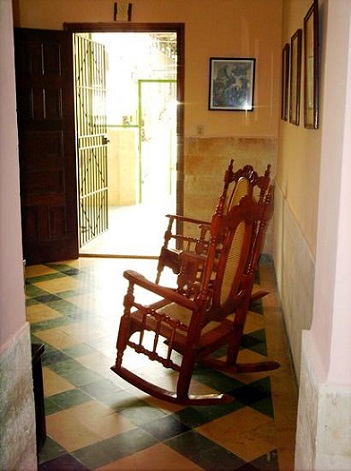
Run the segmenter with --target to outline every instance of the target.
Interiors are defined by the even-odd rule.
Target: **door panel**
[[[77,200],[75,150],[74,119],[72,36],[69,32],[22,29],[15,29],[15,61],[16,68],[20,174],[23,250],[27,264],[41,263],[78,257]]]
[[[108,191],[107,168],[107,145],[106,102],[106,73],[105,50],[104,46],[76,33],[74,37],[75,71],[76,100],[77,145],[78,149],[79,185],[79,243],[81,247],[108,229]]]

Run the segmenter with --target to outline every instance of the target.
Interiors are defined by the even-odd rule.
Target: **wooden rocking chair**
[[[184,216],[167,214],[168,222],[167,228],[164,235],[164,242],[160,252],[157,268],[156,283],[160,283],[161,275],[165,267],[170,268],[174,274],[179,274],[181,270],[181,253],[184,251],[200,254],[206,253],[209,247],[211,222]],[[225,194],[224,213],[228,212],[232,206],[238,203],[243,196],[248,195],[253,196],[259,203],[265,194],[270,183],[270,166],[268,165],[264,175],[259,175],[249,164],[233,172],[233,161],[232,159],[224,175],[224,180],[223,194]]]
[[[123,276],[130,282],[124,301],[124,313],[121,319],[117,341],[117,355],[115,365],[111,367],[114,372],[136,387],[157,398],[174,403],[200,405],[218,404],[231,402],[234,398],[228,394],[195,395],[190,393],[190,384],[195,364],[200,363],[229,373],[271,370],[279,367],[277,363],[269,361],[252,364],[237,364],[237,358],[250,302],[255,272],[262,246],[266,225],[273,212],[273,186],[262,191],[257,201],[250,192],[241,198],[238,203],[228,205],[227,192],[229,185],[225,185],[210,226],[210,235],[207,249],[203,254],[192,251],[180,251],[180,277],[184,278],[173,290],[148,280],[141,274],[127,270]],[[138,375],[125,365],[124,359],[127,348],[131,352],[143,354],[149,359],[177,372],[177,382],[175,390],[166,389]],[[135,286],[158,296],[158,300],[147,305],[135,299]],[[227,345],[227,352],[224,360],[211,358],[212,353]]]
[[[164,242],[159,256],[157,268],[156,283],[160,283],[161,275],[165,267],[170,268],[174,274],[180,275],[177,279],[178,288],[187,283],[188,277],[195,278],[199,281],[202,275],[202,265],[197,266],[197,274],[187,272],[193,269],[182,257],[182,252],[201,254],[206,254],[209,246],[210,238],[210,231],[211,223],[196,219],[178,215],[165,215],[169,220],[167,228],[164,235]],[[225,200],[224,205],[224,214],[228,213],[233,205],[237,205],[244,196],[249,195],[255,199],[258,203],[262,202],[270,184],[270,165],[268,165],[263,175],[258,174],[251,165],[247,165],[235,171],[233,169],[233,158],[229,164],[224,175],[224,183],[222,196]],[[260,290],[251,295],[251,302],[254,302],[268,294],[267,291]],[[177,232],[178,227],[182,228],[182,231]],[[183,230],[186,224],[187,231]],[[169,243],[173,243],[172,247]]]

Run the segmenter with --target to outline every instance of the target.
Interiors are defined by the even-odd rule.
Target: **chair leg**
[[[195,362],[195,354],[192,352],[188,352],[183,355],[182,363],[178,378],[177,385],[177,396],[180,398],[184,398],[188,397],[191,379],[194,366]]]
[[[129,322],[128,318],[125,317],[127,316],[122,316],[120,323],[119,331],[116,345],[117,353],[115,365],[115,368],[119,369],[121,367],[124,353],[125,349],[126,349],[129,336]]]
[[[252,363],[239,363],[237,362],[243,331],[243,325],[240,323],[236,323],[234,328],[231,333],[231,335],[227,337],[227,354],[225,360],[216,359],[205,355],[211,353],[210,349],[207,350],[204,357],[201,358],[201,363],[207,366],[230,374],[239,373],[245,373],[267,371],[276,369],[280,367],[279,363],[272,361],[264,361]]]
[[[264,290],[260,290],[252,294],[250,300],[250,304],[255,302],[267,295],[269,294],[269,292]]]

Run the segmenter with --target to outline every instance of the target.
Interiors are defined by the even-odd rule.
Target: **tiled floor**
[[[115,256],[117,255],[125,257],[134,255],[148,257],[157,257],[160,252],[160,244],[163,240],[164,233],[167,227],[168,221],[164,214],[175,214],[175,200],[169,197],[155,203],[148,203],[125,206],[109,206],[108,211],[108,229],[103,233],[80,248],[81,255],[92,255]],[[152,237],[144,237],[140,244],[140,231],[148,230],[152,227]]]
[[[199,367],[194,378],[195,387],[232,392],[236,400],[229,405],[193,407],[171,405],[152,398],[126,383],[110,370],[115,358],[115,343],[126,283],[122,275],[123,269],[134,269],[154,279],[156,261],[116,259],[81,258],[75,261],[26,267],[27,318],[31,325],[33,343],[45,343],[43,362],[47,439],[39,455],[39,471],[92,470],[175,470],[239,470],[243,471],[268,470],[293,470],[294,444],[297,395],[279,305],[276,299],[273,268],[268,264],[260,267],[260,284],[272,292],[250,311],[240,356],[245,360],[268,357],[281,363],[281,368],[272,372],[228,376]]]

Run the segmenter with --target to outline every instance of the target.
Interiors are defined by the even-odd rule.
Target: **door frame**
[[[184,94],[185,60],[184,56],[185,46],[185,27],[184,23],[63,23],[64,30],[74,33],[83,33],[124,32],[135,33],[142,32],[146,33],[165,32],[174,32],[177,36],[177,99],[178,103],[177,110],[177,161],[176,172],[177,176],[176,201],[176,213],[182,215],[184,208]]]

